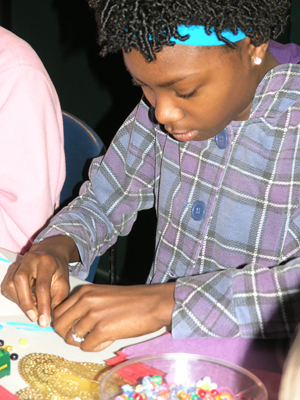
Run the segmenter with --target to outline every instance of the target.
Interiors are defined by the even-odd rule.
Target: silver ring
[[[74,327],[74,323],[72,326],[72,336],[74,341],[79,343],[84,341],[85,339],[85,337],[80,335],[75,332]]]

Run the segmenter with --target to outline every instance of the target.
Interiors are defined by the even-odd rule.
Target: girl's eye
[[[197,89],[196,89],[190,93],[186,94],[182,94],[176,93],[176,96],[180,98],[186,99],[190,98],[196,93]],[[144,87],[147,86],[143,84],[138,82],[133,78],[132,79],[132,84],[135,86],[140,87]]]
[[[177,96],[181,98],[186,99],[192,97],[196,92],[196,90],[195,90],[190,93],[186,94],[182,94],[176,93]]]
[[[138,87],[142,87],[143,85],[139,83],[134,79],[132,79],[132,83],[133,85]]]

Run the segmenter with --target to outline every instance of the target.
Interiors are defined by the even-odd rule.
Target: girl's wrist
[[[80,261],[79,253],[76,245],[73,239],[66,235],[58,235],[50,237],[44,239],[40,242],[32,246],[29,251],[38,254],[47,254],[51,255],[56,258],[63,259],[65,260],[66,264],[73,262],[77,262]]]

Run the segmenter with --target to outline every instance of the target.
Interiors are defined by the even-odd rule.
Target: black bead
[[[14,353],[13,352],[10,356],[10,359],[13,360],[17,360],[19,358],[18,354]]]
[[[1,340],[0,338],[0,347],[4,346],[4,340]]]

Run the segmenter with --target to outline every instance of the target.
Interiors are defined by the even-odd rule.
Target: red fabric
[[[141,378],[148,376],[158,375],[162,376],[165,374],[161,371],[156,369],[149,366],[141,363],[137,363],[133,365],[129,365],[118,372],[119,377],[120,376],[129,382],[135,384]],[[112,367],[117,365],[127,360],[127,354],[122,351],[118,351],[116,356],[108,360],[106,360],[106,364]]]
[[[109,359],[107,361],[106,359],[106,364],[109,366],[113,367],[118,364],[127,360],[127,354],[125,353],[122,350],[115,353],[118,355]]]
[[[132,384],[136,384],[139,379],[148,376],[158,375],[162,376],[166,374],[165,373],[161,371],[141,363],[136,363],[122,368],[118,373],[119,377],[120,376]]]
[[[0,399],[3,400],[18,400],[18,397],[17,397],[13,394],[5,389],[4,387],[0,385]]]

